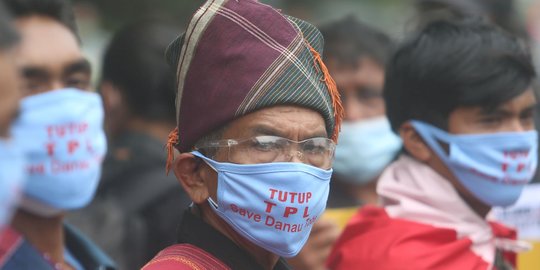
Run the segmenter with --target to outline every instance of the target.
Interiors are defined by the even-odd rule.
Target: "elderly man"
[[[160,252],[144,269],[288,269],[287,264],[279,257],[292,257],[298,253],[307,239],[312,225],[324,211],[328,194],[331,169],[342,109],[335,85],[321,59],[322,37],[315,27],[298,19],[286,16],[269,6],[250,0],[207,1],[192,18],[186,33],[174,41],[168,49],[167,58],[176,70],[178,91],[177,95],[178,129],[170,135],[170,158],[173,145],[179,152],[171,166],[178,180],[194,203],[185,213],[179,231],[179,243]]]

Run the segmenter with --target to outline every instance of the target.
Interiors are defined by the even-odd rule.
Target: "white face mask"
[[[391,129],[390,124],[386,117],[381,117],[367,120],[359,121],[352,123],[344,122],[341,127],[341,131],[338,144],[336,150],[335,159],[333,167],[336,174],[342,175],[344,181],[349,181],[356,184],[365,184],[375,179],[394,158],[401,148],[402,144],[401,140]]]
[[[80,208],[88,204],[93,197],[98,184],[101,172],[101,164],[106,151],[106,141],[103,125],[104,114],[101,99],[98,94],[75,89],[61,89],[26,97],[21,102],[21,114],[19,118],[14,124],[12,129],[14,137],[23,149],[26,158],[28,177],[24,191],[24,199],[20,207],[37,215],[49,216],[67,210]]]

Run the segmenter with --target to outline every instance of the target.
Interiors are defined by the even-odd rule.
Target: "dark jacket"
[[[183,191],[172,173],[167,176],[165,172],[166,156],[163,143],[149,136],[138,133],[126,133],[109,146],[109,153],[104,161],[103,174],[96,197],[90,206],[76,213],[70,215],[69,219],[99,244],[117,263],[121,269],[139,269],[160,250],[174,242],[176,230],[181,218],[181,211],[191,202],[189,198]]]
[[[5,270],[55,270],[54,265],[50,262],[21,235],[11,228],[7,228],[0,233],[0,269]],[[114,270],[116,268],[112,260],[93,243],[72,226],[66,224],[64,227],[66,251],[72,256],[76,263],[70,261],[66,256],[66,260],[75,267],[77,264],[85,270]]]

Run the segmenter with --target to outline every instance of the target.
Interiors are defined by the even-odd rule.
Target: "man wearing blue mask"
[[[19,89],[20,80],[16,63],[16,54],[15,49],[19,40],[19,36],[11,23],[11,19],[5,10],[5,8],[0,2],[0,70],[3,70],[0,74],[0,242],[2,238],[2,228],[8,224],[15,204],[20,192],[24,178],[24,160],[22,152],[12,141],[10,128],[12,123],[15,119],[17,115],[19,102],[21,95]]]
[[[305,247],[297,257],[289,261],[294,268],[300,270],[304,269],[309,270],[325,269],[325,262],[334,243],[347,222],[356,212],[360,205],[379,203],[376,189],[377,179],[386,166],[392,162],[401,148],[401,139],[392,131],[385,113],[385,107],[383,98],[384,68],[392,46],[392,41],[386,34],[363,23],[352,15],[320,27],[325,40],[324,59],[340,93],[345,111],[344,121],[341,127],[340,138],[336,151],[330,192],[326,210],[321,220],[315,226]]]
[[[290,269],[282,257],[294,257],[307,241],[312,226],[325,209],[337,136],[342,115],[342,108],[335,84],[321,58],[323,39],[319,31],[309,23],[282,14],[277,10],[253,0],[206,1],[193,17],[185,34],[177,38],[168,48],[167,57],[177,76],[177,128],[169,137],[170,167],[194,204],[184,213],[178,235],[178,244],[165,249],[142,269]],[[172,162],[174,147],[179,151]]]
[[[66,211],[80,208],[88,204],[93,197],[100,175],[101,163],[106,150],[106,142],[103,130],[103,109],[100,97],[89,91],[90,67],[81,52],[71,7],[66,0],[2,0],[13,16],[15,24],[22,38],[17,57],[23,78],[23,98],[20,104],[20,114],[12,127],[13,135],[17,145],[24,151],[27,176],[21,200],[10,226],[4,230],[5,239],[0,250],[0,266],[5,269],[107,269],[111,264],[104,254],[73,228],[64,225],[64,216]]]
[[[386,34],[359,21],[354,17],[350,16],[322,27],[321,30],[325,39],[325,60],[340,92],[345,110],[345,116],[340,135],[340,140],[336,150],[336,159],[334,165],[334,173],[331,193],[328,204],[330,208],[357,206],[361,204],[378,204],[375,188],[377,178],[388,164],[393,160],[401,148],[401,139],[392,132],[389,122],[385,114],[385,106],[383,98],[384,69],[392,46],[392,41]]]
[[[515,265],[515,253],[528,247],[515,239],[515,231],[499,224],[487,221],[486,216],[493,206],[508,206],[516,202],[526,184],[532,179],[537,167],[537,136],[533,119],[536,98],[531,85],[536,75],[526,48],[518,40],[496,27],[477,20],[469,20],[459,22],[435,21],[428,24],[417,33],[402,43],[389,62],[386,74],[384,93],[388,116],[394,131],[401,136],[406,152],[382,173],[377,188],[384,207],[365,207],[353,218],[336,244],[328,261],[329,269],[353,269],[359,266],[372,269],[512,269]]]

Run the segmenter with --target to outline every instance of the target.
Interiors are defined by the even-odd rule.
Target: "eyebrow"
[[[509,111],[503,108],[498,107],[494,108],[487,107],[482,109],[481,114],[484,115],[499,115],[508,116],[513,114]],[[534,103],[519,111],[519,115],[520,115],[534,111],[534,110],[538,103]]]
[[[520,115],[527,114],[535,111],[536,108],[538,104],[536,103],[533,104],[527,107],[520,111]]]
[[[69,64],[64,68],[63,75],[66,76],[71,74],[80,72],[91,73],[91,67],[90,62],[86,59],[79,59]]]
[[[64,76],[79,72],[84,72],[91,73],[91,65],[87,59],[79,59],[69,64],[64,68],[63,75]],[[38,79],[46,79],[51,77],[50,71],[49,73],[46,68],[42,67],[34,66],[29,66],[27,67],[23,67],[22,72],[23,77],[27,78]]]
[[[45,68],[32,66],[27,66],[29,67],[23,67],[22,72],[23,78],[40,79],[46,79],[50,77],[51,77],[51,75]]]
[[[383,93],[383,89],[381,88],[374,87],[368,86],[359,86],[361,87],[357,87],[357,91],[356,94],[361,96],[364,97],[382,97]]]

